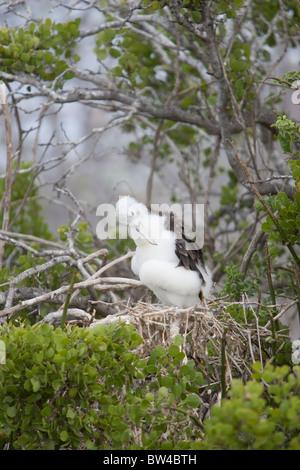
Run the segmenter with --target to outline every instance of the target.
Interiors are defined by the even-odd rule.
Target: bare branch
[[[6,95],[2,85],[0,83],[0,100],[2,107],[5,122],[6,138],[6,168],[5,191],[3,201],[3,208],[4,212],[3,213],[2,230],[6,231],[8,227],[9,223],[10,213],[11,195],[12,185],[12,168],[13,154],[12,137],[11,120],[9,108],[7,101]],[[2,268],[3,262],[4,248],[5,244],[3,238],[0,242],[0,271]],[[1,207],[0,210],[1,213]]]
[[[133,255],[134,254],[130,252],[111,262],[99,270],[87,279],[83,281],[74,284],[74,292],[72,300],[74,299],[75,294],[77,295],[80,290],[98,285],[97,290],[105,291],[113,289],[121,290],[134,285],[138,287],[142,285],[139,281],[134,282],[130,279],[128,283],[124,284],[124,279],[120,278],[121,282],[117,277],[115,280],[115,286],[104,284],[107,278],[99,279],[99,276],[105,271],[116,264],[121,262]],[[0,317],[10,317],[22,309],[29,308],[31,307],[47,301],[51,302],[53,298],[69,292],[70,287],[68,284],[50,292],[45,293],[34,298],[22,301],[17,305],[5,308],[0,314]],[[27,272],[24,276],[29,273],[36,272],[37,267],[31,270],[27,270]],[[73,263],[73,260],[68,257],[66,261]],[[46,264],[43,264],[41,270],[44,270]],[[9,301],[13,296],[11,293]],[[51,260],[47,266],[51,265]],[[55,265],[55,260],[52,261]]]

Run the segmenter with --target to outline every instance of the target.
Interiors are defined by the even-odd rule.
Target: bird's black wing
[[[205,280],[199,266],[206,272],[205,263],[202,249],[198,247],[196,243],[185,235],[183,225],[176,219],[174,214],[170,211],[168,225],[168,229],[174,232],[176,236],[176,247],[175,252],[177,257],[179,261],[177,267],[182,266],[186,269],[198,272],[200,278],[203,286],[206,284]],[[200,299],[203,300],[203,294],[201,289],[199,295]]]

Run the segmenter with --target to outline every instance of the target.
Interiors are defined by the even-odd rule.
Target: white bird
[[[212,287],[212,274],[205,264],[202,250],[194,244],[191,249],[191,241],[185,236],[184,227],[180,226],[182,235],[177,237],[175,227],[177,222],[172,211],[167,215],[157,214],[149,212],[146,206],[128,195],[120,198],[116,206],[116,210],[119,223],[119,227],[127,227],[129,235],[135,242],[136,250],[131,262],[131,269],[139,278],[163,303],[183,308],[194,306],[204,300],[209,294]]]

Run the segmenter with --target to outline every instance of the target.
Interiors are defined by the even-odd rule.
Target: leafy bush
[[[64,330],[46,324],[20,327],[2,327],[0,337],[6,346],[6,364],[0,366],[0,449],[8,442],[11,449],[47,449],[62,448],[113,449],[129,448],[170,449],[178,445],[182,447],[189,446],[191,436],[198,437],[201,424],[193,412],[200,405],[200,399],[197,393],[203,382],[202,374],[194,369],[194,361],[181,365],[184,356],[178,344],[170,345],[168,352],[160,345],[152,351],[149,359],[141,359],[131,350],[141,344],[141,339],[131,326],[114,324],[105,327],[101,325],[86,329],[68,327]],[[168,428],[168,438],[164,434]]]
[[[300,400],[300,367],[296,365],[292,372],[287,366],[277,367],[270,365],[261,373],[261,364],[255,363],[253,377],[245,385],[240,379],[233,379],[228,397],[222,400],[221,406],[212,406],[212,417],[202,423],[199,417],[202,401],[200,392],[206,384],[201,373],[197,369],[193,360],[183,361],[186,355],[179,349],[183,337],[177,336],[174,343],[167,350],[161,346],[154,347],[148,359],[140,359],[138,354],[132,350],[141,343],[141,338],[132,326],[113,324],[106,327],[99,325],[93,328],[68,327],[63,330],[46,324],[20,327],[3,327],[0,336],[6,347],[6,363],[0,366],[0,448],[9,443],[9,449],[60,449],[65,447],[73,449],[222,449],[295,449],[300,447]]]
[[[120,327],[85,329],[76,328],[63,330],[45,324],[40,326],[12,327],[10,331],[6,328],[1,330],[1,339],[5,342],[7,360],[0,370],[0,410],[0,432],[2,443],[9,441],[13,449],[59,448],[65,446],[78,447],[80,443],[89,449],[96,443],[100,448],[106,440],[122,440],[121,435],[117,438],[116,433],[122,434],[126,429],[120,430],[120,426],[116,425],[116,415],[109,412],[109,407],[118,404],[117,390],[127,387],[131,378],[137,371],[136,366],[137,356],[129,352],[128,347],[136,346],[140,341],[139,337],[130,327],[124,326]]]
[[[213,406],[212,411],[212,418],[205,422],[205,439],[201,442],[194,443],[192,448],[209,449],[246,450],[252,449],[259,450],[300,449],[300,402],[299,398],[300,388],[300,367],[296,366],[292,372],[287,366],[275,367],[270,365],[261,373],[259,364],[255,362],[254,367],[253,379],[244,384],[239,378],[232,381],[228,399],[223,400],[221,406]]]

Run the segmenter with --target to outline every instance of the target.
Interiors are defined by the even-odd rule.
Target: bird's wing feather
[[[176,247],[175,253],[179,261],[177,266],[182,266],[186,269],[197,271],[202,282],[202,285],[205,285],[205,280],[201,271],[200,266],[206,273],[205,263],[203,254],[202,249],[198,246],[196,242],[188,238],[185,234],[184,228],[182,223],[178,220],[173,212],[169,212],[169,217],[166,218],[166,222],[168,229],[173,231],[175,233],[176,239],[175,243]]]
[[[202,273],[200,269],[200,265],[206,272],[204,261],[203,253],[201,249],[194,249],[194,250],[186,248],[186,243],[190,241],[183,239],[176,239],[176,248],[175,252],[177,256],[179,261],[177,266],[182,266],[186,269],[191,269],[189,270],[197,271],[201,279],[203,285],[206,284]]]

